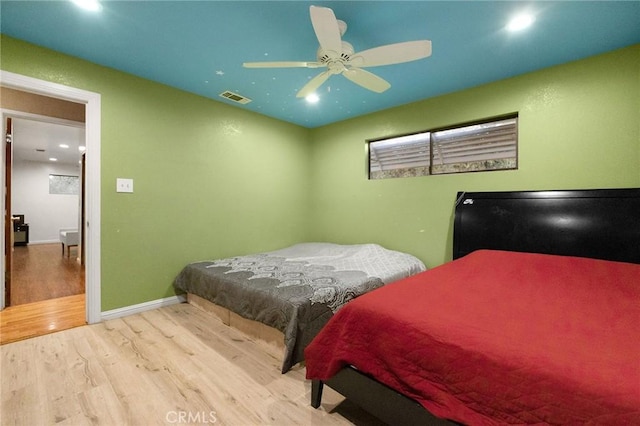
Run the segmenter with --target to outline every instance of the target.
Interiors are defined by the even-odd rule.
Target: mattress
[[[174,286],[183,291],[199,296],[228,309],[247,319],[258,321],[283,332],[285,336],[285,353],[282,369],[283,373],[302,360],[304,348],[331,317],[346,303],[360,295],[394,281],[425,270],[424,264],[412,255],[387,249],[376,244],[344,245],[328,243],[303,243],[279,250],[268,252],[208,261],[195,262],[186,266],[175,279]]]
[[[461,258],[371,292],[350,303],[334,316],[305,350],[307,379],[327,380],[343,367],[349,365],[419,402],[434,415],[466,424],[640,424],[640,265],[576,257],[480,250]]]

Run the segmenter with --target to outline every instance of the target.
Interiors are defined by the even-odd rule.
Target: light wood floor
[[[89,425],[149,425],[172,424],[259,425],[381,425],[376,419],[347,402],[338,394],[326,388],[321,408],[317,410],[309,406],[310,383],[304,379],[305,367],[298,367],[284,375],[280,373],[280,361],[261,349],[260,345],[201,310],[188,304],[180,304],[0,346],[1,366],[1,425],[8,425]]]

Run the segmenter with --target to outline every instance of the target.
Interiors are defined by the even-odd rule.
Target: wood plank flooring
[[[4,344],[71,328],[86,324],[85,293],[9,307],[0,312],[0,344]]]
[[[56,243],[52,244],[32,244],[25,246],[14,246],[13,257],[11,294],[11,306],[12,306],[80,294],[85,292],[85,279],[84,268],[76,261],[75,250],[72,250],[70,258],[62,254],[61,244]]]
[[[1,425],[48,424],[73,425],[141,425],[174,424],[257,425],[381,425],[376,419],[347,402],[338,393],[326,388],[321,408],[316,410],[309,405],[310,383],[304,379],[305,367],[298,367],[284,375],[280,373],[280,360],[260,349],[260,345],[202,310],[188,304],[179,304],[0,346]]]
[[[86,324],[85,299],[85,279],[84,268],[79,265],[74,256],[69,257],[63,256],[60,244],[35,244],[15,247],[12,272],[11,305],[0,312],[0,344],[6,343],[54,332]]]

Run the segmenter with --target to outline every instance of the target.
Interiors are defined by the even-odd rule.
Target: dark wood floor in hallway
[[[85,293],[85,283],[84,268],[77,262],[74,247],[69,257],[62,254],[61,244],[32,244],[25,246],[15,246],[13,254],[12,283],[11,290],[11,306],[14,306],[46,300]]]
[[[12,272],[11,305],[0,312],[0,344],[2,344],[63,330],[85,324],[85,279],[84,268],[77,262],[73,250],[70,257],[63,256],[60,244],[31,244],[33,245],[15,247]]]

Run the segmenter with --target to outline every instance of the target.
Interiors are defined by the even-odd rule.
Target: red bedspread
[[[383,383],[418,401],[435,415],[468,424],[541,423],[564,424],[640,424],[640,265],[574,257],[482,250],[363,295],[342,308],[306,349],[307,378],[327,380],[345,365],[352,365]]]

